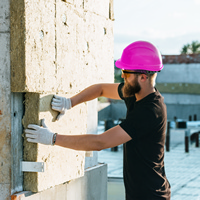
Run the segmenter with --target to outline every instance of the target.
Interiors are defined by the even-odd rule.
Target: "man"
[[[117,67],[122,69],[122,77],[126,83],[116,84],[98,84],[90,86],[78,94],[68,99],[63,97],[55,96],[52,101],[52,109],[59,111],[58,119],[65,114],[67,110],[83,102],[91,100],[100,96],[103,96],[114,99],[123,99],[127,107],[127,115],[125,120],[120,124],[99,135],[65,135],[52,133],[43,123],[43,127],[35,125],[29,125],[25,132],[29,142],[48,144],[53,144],[72,149],[89,151],[94,150],[100,150],[124,144],[124,180],[126,195],[126,200],[170,200],[170,185],[165,175],[164,162],[164,154],[165,134],[167,117],[166,112],[166,108],[161,95],[154,86],[157,74],[163,67],[161,55],[157,49],[150,43],[142,41],[138,41],[131,44],[125,48],[121,57],[116,63]]]

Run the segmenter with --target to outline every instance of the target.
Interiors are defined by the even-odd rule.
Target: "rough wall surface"
[[[113,81],[112,75],[113,71],[112,67],[113,65],[113,22],[109,19],[110,13],[110,3],[108,0],[98,1],[61,1],[52,2],[39,0],[33,2],[29,1],[20,0],[17,3],[11,0],[11,7],[12,11],[11,16],[11,42],[11,78],[11,86],[13,92],[35,92],[39,93],[46,92],[70,92],[74,93],[92,83],[98,82]],[[86,79],[83,75],[89,75]]]
[[[25,190],[30,190],[34,192],[38,192],[62,183],[79,177],[84,175],[85,152],[81,151],[76,151],[56,146],[50,146],[39,144],[30,143],[24,140],[24,161],[45,162],[45,173],[38,173],[24,172],[24,184]],[[60,120],[55,122],[56,115],[59,113],[51,110],[50,105],[51,100],[54,95],[45,94],[31,93],[27,93],[25,97],[26,101],[25,104],[25,115],[23,119],[24,128],[29,124],[40,124],[41,119],[45,118],[45,122],[49,129],[50,129],[54,132],[57,132],[61,134],[82,134],[86,133],[86,119],[87,121],[86,105],[84,104],[78,106],[68,111],[66,115],[61,118]],[[69,96],[58,94],[61,96]]]
[[[113,0],[97,0],[93,1],[85,0],[70,0],[66,1],[56,0],[52,2],[45,0],[38,0],[34,1],[22,0],[15,1],[11,0],[10,6],[11,18],[11,88],[12,92],[26,92],[25,99],[25,114],[23,118],[23,124],[25,129],[29,123],[40,124],[40,119],[45,118],[47,126],[53,131],[64,134],[81,134],[90,133],[94,126],[87,127],[88,119],[88,112],[93,115],[97,112],[90,112],[86,104],[82,104],[67,112],[67,115],[58,122],[55,122],[56,112],[52,111],[50,107],[50,103],[53,94],[69,97],[75,94],[89,85],[99,82],[113,82],[114,78],[113,55]],[[28,172],[24,173],[24,189],[38,192],[84,175],[85,157],[85,152],[80,152],[62,148],[28,143],[25,137],[24,144],[24,161],[44,162],[46,166],[45,173],[32,173]],[[87,167],[97,163],[97,158],[91,160]],[[97,105],[95,101],[94,107]]]
[[[11,104],[10,99],[10,80],[9,75],[10,77],[9,62],[9,34],[5,33],[0,33],[0,75],[2,78],[2,80],[0,84],[0,195],[1,193],[0,198],[5,199],[9,198],[5,195],[10,191],[11,175],[11,145],[10,141],[11,137],[11,121],[10,108]]]
[[[11,116],[10,109],[11,103],[10,99],[11,95],[10,88],[10,52],[9,54],[10,48],[10,44],[9,21],[9,3],[5,0],[1,0],[0,3],[0,75],[1,79],[0,84],[0,200],[8,200],[11,188],[11,142],[10,144],[11,136]]]

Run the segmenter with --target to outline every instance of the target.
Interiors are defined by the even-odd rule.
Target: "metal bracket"
[[[34,162],[22,161],[21,164],[21,171],[24,172],[43,172],[45,171],[45,167],[44,162]]]

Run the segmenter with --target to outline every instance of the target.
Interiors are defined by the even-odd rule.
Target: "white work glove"
[[[58,120],[64,115],[67,110],[71,109],[72,105],[71,104],[71,99],[69,98],[62,97],[55,95],[53,96],[55,97],[53,97],[51,105],[52,105],[52,109],[57,111],[60,112],[57,117],[56,119]]]
[[[52,145],[53,143],[53,137],[54,133],[49,129],[47,127],[45,124],[44,119],[42,121],[42,125],[43,127],[37,125],[31,124],[29,124],[27,129],[25,129],[25,131],[27,139],[28,142],[37,143],[39,143],[47,145]]]

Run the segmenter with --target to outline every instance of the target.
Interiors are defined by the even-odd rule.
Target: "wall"
[[[11,103],[10,80],[10,40],[9,17],[9,2],[5,0],[1,0],[0,3],[0,75],[1,79],[0,86],[0,142],[0,195],[0,199],[6,199],[10,193],[11,187]]]
[[[56,146],[48,146],[40,144],[28,143],[25,137],[24,144],[24,155],[23,157],[25,161],[44,162],[45,166],[45,173],[36,173],[28,172],[24,173],[24,190],[30,190],[34,192],[42,191],[46,189],[70,180],[80,177],[84,175],[85,152],[81,151],[76,151]],[[54,132],[57,132],[64,135],[65,134],[71,135],[74,134],[85,134],[86,132],[87,112],[85,104],[79,105],[72,109],[68,111],[66,115],[62,117],[59,121],[55,121],[56,116],[57,112],[51,110],[51,106],[50,105],[53,95],[47,94],[30,93],[26,93],[25,98],[25,114],[23,118],[23,124],[25,128],[30,124],[40,124],[41,119],[45,119],[46,126]],[[69,97],[68,95],[57,94],[62,96]]]
[[[200,81],[199,77],[200,71],[200,63],[191,63],[189,64],[184,63],[180,64],[164,64],[163,70],[159,73],[157,77],[156,86],[164,97],[168,110],[168,119],[172,119],[176,116],[177,118],[184,119],[188,120],[190,114],[192,116],[196,114],[199,121],[200,119],[200,89],[199,91],[200,85]]]
[[[93,83],[100,81],[112,81],[110,74],[114,70],[110,68],[113,64],[113,36],[112,21],[109,17],[109,0],[97,1],[59,1],[53,2],[38,0],[33,2],[29,1],[20,0],[18,1],[11,1],[11,75],[11,84],[13,92],[49,92],[74,93]],[[106,68],[105,64],[110,67],[107,71],[101,69]],[[80,78],[77,82],[77,77],[88,77],[86,78]]]
[[[24,192],[13,195],[15,199],[26,200],[41,200],[45,199],[52,200],[58,199],[59,200],[90,200],[97,200],[106,200],[107,198],[107,167],[105,164],[101,164],[97,166],[86,170],[85,173],[84,177],[70,181],[69,183],[64,183],[48,189],[42,192],[31,194],[31,192]]]
[[[188,120],[190,115],[194,121],[194,115],[197,115],[197,120],[200,120],[200,81],[199,77],[200,71],[200,59],[199,61],[200,54],[193,54],[191,55],[180,55],[164,56],[163,61],[164,59],[164,67],[162,71],[157,75],[156,83],[156,87],[161,93],[164,97],[164,100],[167,106],[168,119],[173,120],[175,116],[180,119]],[[99,114],[99,120],[103,120],[112,119],[117,120],[120,118],[125,118],[126,114],[126,108],[123,101],[111,101],[111,104],[103,106],[104,103],[100,104],[99,109],[98,116]],[[121,74],[120,70],[117,68],[115,68],[115,74]]]
[[[97,153],[93,152],[93,157],[85,158],[85,152],[74,151],[62,148],[28,143],[23,133],[23,129],[30,123],[40,124],[42,118],[46,118],[46,123],[51,130],[64,134],[77,134],[96,133],[97,127],[97,111],[91,109],[97,107],[97,101],[93,101],[86,104],[82,104],[71,110],[59,122],[55,122],[56,112],[51,110],[50,104],[53,94],[69,97],[77,93],[89,85],[99,82],[113,82],[113,1],[109,0],[98,1],[74,0],[64,1],[56,0],[52,2],[39,0],[33,2],[24,0],[15,1],[3,0],[0,4],[0,72],[2,79],[0,86],[1,103],[0,106],[0,119],[1,126],[0,135],[1,139],[0,152],[0,176],[0,191],[1,195],[0,199],[10,199],[11,194],[24,190],[28,190],[35,192],[45,193],[50,188],[61,185],[65,182],[70,185],[72,179],[76,179],[76,183],[70,188],[75,188],[83,183],[85,169],[91,169],[89,175],[94,170],[101,172],[105,175],[106,166],[99,166],[97,162]],[[22,161],[44,162],[46,167],[45,172],[38,173],[28,172],[22,173],[20,165]],[[105,187],[106,181],[100,181],[94,191],[98,195],[98,189]],[[91,188],[91,182],[87,179],[88,188]],[[87,196],[86,191],[81,190],[81,194]],[[102,199],[101,195],[97,198]]]

